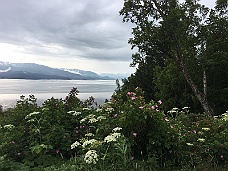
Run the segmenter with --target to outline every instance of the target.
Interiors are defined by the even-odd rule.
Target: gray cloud
[[[79,57],[87,59],[93,59],[113,61],[131,61],[131,52],[130,47],[127,42],[131,35],[131,24],[123,24],[118,12],[122,8],[123,0],[50,0],[40,1],[22,0],[18,1],[14,0],[0,0],[1,4],[0,9],[0,41],[3,42],[22,46],[24,53],[28,53],[33,54],[60,57]]]

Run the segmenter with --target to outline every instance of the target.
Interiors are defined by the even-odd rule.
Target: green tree
[[[208,77],[210,77],[211,69],[209,68],[210,58],[207,53],[214,54],[213,47],[217,51],[216,44],[208,42],[208,36],[213,40],[213,30],[213,26],[217,29],[223,29],[223,32],[220,32],[219,38],[223,39],[223,43],[227,43],[227,16],[227,1],[218,1],[215,10],[210,9],[200,4],[195,0],[187,0],[181,4],[176,0],[143,0],[145,1],[137,0],[125,0],[124,6],[120,13],[123,17],[123,21],[126,22],[130,21],[136,25],[132,32],[134,38],[130,39],[129,42],[132,46],[132,48],[137,47],[138,51],[137,55],[132,56],[134,66],[149,58],[151,58],[154,64],[150,66],[152,71],[157,65],[161,68],[165,68],[168,60],[172,61],[180,70],[189,86],[199,101],[206,114],[213,115],[214,111],[208,101]],[[224,58],[227,58],[227,50],[220,48]],[[216,59],[217,62],[222,62],[217,59]],[[218,22],[222,22],[219,26]]]

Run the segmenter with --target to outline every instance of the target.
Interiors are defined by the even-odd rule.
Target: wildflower
[[[198,132],[195,130],[192,131],[196,134]]]
[[[98,119],[96,120],[100,121],[106,119],[106,117],[102,116],[100,116],[96,118]]]
[[[155,109],[155,106],[150,107],[153,109]]]
[[[111,142],[117,141],[117,137],[118,138],[122,135],[120,133],[116,133],[116,132],[112,134],[107,136],[107,137],[104,138],[104,141],[108,143]]]
[[[97,151],[95,150],[90,150],[85,154],[84,161],[88,164],[96,164],[96,163],[99,159],[98,158]]]
[[[173,127],[171,124],[170,126],[171,130]]]
[[[137,98],[133,96],[133,97],[130,98],[133,100],[135,100]]]
[[[190,143],[185,143],[189,146],[194,146],[194,144]]]
[[[109,107],[104,110],[109,113],[115,110],[111,107]]]
[[[80,124],[81,123],[85,122],[87,118],[84,118],[80,120]]]
[[[78,141],[76,141],[71,145],[71,149],[73,149],[81,145]]]
[[[122,128],[118,127],[117,127],[112,130],[115,132],[122,130]]]
[[[219,157],[223,159],[225,157],[222,155]]]
[[[35,120],[36,119],[31,119],[26,122],[34,122]]]
[[[11,141],[11,144],[15,144],[15,141]]]
[[[34,115],[37,115],[41,112],[33,112],[29,114],[24,118],[27,119]]]
[[[211,130],[209,129],[211,128],[202,128],[202,130],[207,131]]]
[[[186,110],[190,108],[191,107],[184,107],[181,109]]]
[[[145,107],[143,106],[138,107],[141,109],[142,109]]]
[[[117,117],[118,115],[119,114],[115,114],[114,117]]]
[[[92,145],[98,142],[97,140],[93,139],[89,140],[88,140],[83,143],[82,146],[84,148],[89,145]]]
[[[127,92],[127,95],[130,95],[131,93],[132,92]]]
[[[102,109],[96,109],[96,112],[98,112],[102,111]]]
[[[206,140],[202,138],[198,138],[198,140],[196,141],[203,142]]]
[[[76,116],[77,116],[81,114],[81,112],[76,112],[76,111],[71,115]]]
[[[14,128],[15,126],[11,124],[7,124],[9,125],[4,125],[3,128],[6,129],[10,130]]]
[[[160,104],[162,104],[162,101],[160,100],[157,102]]]
[[[134,132],[133,135],[135,138],[137,135],[137,133]]]
[[[83,108],[83,110],[91,110],[88,108]]]
[[[89,119],[88,123],[94,123],[98,121],[96,118],[93,118]]]
[[[169,120],[167,118],[163,119],[167,122],[169,122]]]
[[[56,150],[57,155],[60,151],[61,150]]]
[[[90,137],[94,136],[94,134],[92,133],[88,133],[86,134],[85,135],[85,136]]]
[[[69,111],[66,113],[71,114],[77,112],[75,111]]]

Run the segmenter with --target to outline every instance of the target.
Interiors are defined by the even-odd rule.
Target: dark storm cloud
[[[32,0],[0,0],[0,42],[23,46],[25,53],[29,53],[31,54],[61,57],[80,57],[88,59],[111,60],[116,60],[129,61],[131,57],[130,47],[127,42],[131,35],[131,26],[128,24],[123,24],[118,12],[122,8],[123,0],[44,0],[40,1]]]

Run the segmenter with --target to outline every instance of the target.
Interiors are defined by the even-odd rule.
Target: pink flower
[[[118,115],[119,114],[115,114],[114,117],[117,117]]]
[[[132,94],[130,93],[132,92],[127,92],[128,95]]]
[[[141,109],[142,109],[145,107],[143,106],[138,107]]]
[[[11,144],[15,144],[15,141],[11,141]]]
[[[157,102],[160,104],[162,104],[162,101],[160,100]]]
[[[57,155],[60,151],[61,150],[56,150]]]
[[[171,126],[170,124],[170,128],[173,128],[172,124]]]
[[[133,100],[135,100],[137,98],[133,96],[133,97],[130,98]]]
[[[18,153],[18,156],[22,155],[20,154],[22,153]]]
[[[137,133],[134,132],[133,135],[135,138],[137,135]]]
[[[192,131],[196,134],[198,132],[195,130]]]
[[[155,106],[150,107],[153,109],[155,109]]]
[[[169,151],[171,155],[172,151],[172,150]]]
[[[223,155],[220,156],[223,160],[224,156]]]

